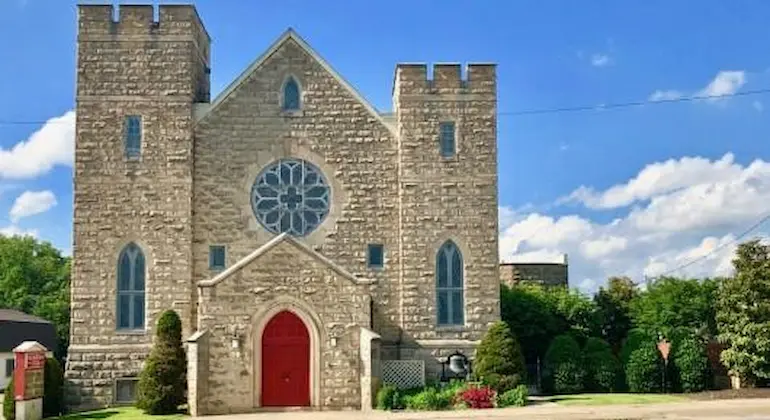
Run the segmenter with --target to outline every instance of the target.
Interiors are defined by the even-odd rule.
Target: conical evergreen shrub
[[[505,322],[499,321],[490,328],[477,348],[475,360],[473,367],[474,375],[501,394],[524,382],[526,373],[524,364],[524,360],[520,345]]]
[[[181,321],[177,313],[172,310],[167,310],[160,317],[157,323],[155,341],[150,354],[146,360],[144,368],[140,375],[138,386],[137,407],[152,415],[163,414],[170,414],[178,412],[179,406],[185,403],[186,397],[186,358],[181,339]]]

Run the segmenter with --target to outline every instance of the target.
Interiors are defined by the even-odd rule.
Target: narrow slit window
[[[368,266],[371,268],[382,268],[384,264],[384,246],[381,244],[368,244]]]
[[[225,247],[220,245],[211,245],[209,252],[209,268],[212,270],[221,270],[225,269],[226,263],[226,256]]]
[[[137,158],[141,155],[142,133],[142,120],[140,116],[132,115],[126,117],[124,131],[125,129],[125,153],[128,158]]]
[[[464,326],[464,271],[462,255],[459,249],[453,241],[448,241],[442,245],[437,254],[436,259],[436,287],[437,309],[437,321],[439,326]]]
[[[451,157],[455,155],[456,151],[456,137],[455,122],[440,122],[439,138],[441,157]]]

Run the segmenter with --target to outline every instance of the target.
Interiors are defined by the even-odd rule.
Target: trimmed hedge
[[[519,407],[527,405],[528,394],[528,390],[527,386],[522,384],[513,389],[509,390],[502,394],[499,394],[497,400],[497,407]]]
[[[516,387],[519,383],[523,382],[526,375],[524,360],[520,345],[505,322],[499,321],[490,327],[476,350],[474,366],[474,375],[484,383],[499,393],[503,393]]]
[[[594,392],[615,392],[620,388],[621,376],[621,367],[620,363],[613,353],[609,344],[600,338],[587,338],[583,351],[587,374],[586,386],[587,390]]]
[[[586,372],[580,347],[574,337],[568,334],[556,336],[551,343],[545,356],[545,360],[544,379],[543,383],[546,391],[558,393],[575,393],[583,391],[585,387],[586,376]]]
[[[647,342],[631,353],[628,364],[626,367],[626,375],[630,392],[637,393],[645,393],[660,392],[662,389],[664,362],[654,342]]]
[[[706,350],[705,344],[693,337],[688,337],[682,339],[672,347],[671,362],[673,372],[676,379],[676,389],[685,392],[698,392],[707,389],[710,382],[710,373],[709,362]]]
[[[179,408],[186,400],[186,358],[181,340],[181,321],[177,313],[172,310],[167,310],[160,317],[157,323],[155,343],[140,375],[138,386],[137,407],[152,415],[161,414],[170,414],[178,412]]]

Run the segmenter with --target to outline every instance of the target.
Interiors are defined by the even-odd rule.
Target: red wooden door
[[[310,406],[310,346],[309,333],[302,320],[292,312],[282,311],[275,315],[267,324],[262,335],[262,368],[261,391],[261,405],[267,407]]]

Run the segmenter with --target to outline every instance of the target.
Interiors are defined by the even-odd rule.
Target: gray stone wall
[[[378,281],[374,330],[393,341],[398,337],[399,309],[398,281],[399,261],[397,141],[387,128],[325,69],[291,39],[269,57],[229,96],[206,116],[196,127],[195,146],[193,221],[195,228],[193,249],[195,282],[215,276],[208,266],[209,244],[222,244],[227,246],[227,264],[231,265],[274,237],[261,226],[253,214],[249,201],[252,184],[263,167],[281,157],[304,158],[320,168],[332,187],[332,210],[324,223],[313,233],[302,239],[324,255],[355,275]],[[280,112],[281,86],[289,75],[294,76],[302,87],[302,112],[288,117]],[[383,269],[370,269],[367,265],[367,246],[371,243],[384,244],[385,262]]]
[[[78,25],[77,113],[74,173],[74,206],[71,345],[67,373],[69,404],[74,409],[113,403],[113,380],[118,377],[137,376],[144,353],[131,350],[132,346],[150,347],[156,315],[171,307],[180,313],[186,335],[191,331],[191,301],[194,291],[191,285],[192,206],[192,104],[208,89],[201,77],[208,62],[208,39],[194,9],[189,6],[161,6],[159,22],[154,24],[152,6],[120,6],[119,21],[113,22],[111,6],[80,6]],[[142,248],[146,258],[145,331],[124,333],[116,331],[116,277],[118,256],[122,248],[132,240]],[[142,115],[143,133],[141,158],[136,161],[125,158],[123,130],[125,115]],[[115,357],[115,363],[104,358]]]
[[[308,314],[317,324],[319,334],[318,359],[320,377],[317,378],[320,409],[359,408],[361,404],[359,343],[361,327],[369,327],[369,285],[356,284],[288,241],[279,244],[214,286],[202,287],[199,311],[201,329],[208,331],[209,361],[207,391],[204,408],[209,415],[252,411],[258,403],[255,387],[255,369],[259,369],[255,360],[259,337],[258,324],[266,321],[259,310],[271,307],[276,301],[289,303],[294,299],[303,303]],[[234,335],[241,336],[241,351],[232,349],[231,342]],[[314,374],[311,366],[311,379]]]
[[[568,265],[555,263],[504,263],[500,265],[500,279],[501,283],[510,286],[523,283],[528,283],[539,284],[547,286],[568,286]]]
[[[427,79],[427,68],[424,64],[406,65],[397,66],[393,101],[398,125],[399,143],[400,188],[399,192],[402,246],[401,298],[401,313],[406,345],[415,340],[436,339],[479,340],[491,323],[499,319],[499,284],[498,261],[496,112],[496,78],[494,65],[469,65],[467,80],[462,80],[460,65],[435,65],[433,81]],[[435,286],[435,260],[438,249],[449,238],[461,248],[465,267],[465,325],[460,327],[437,328]],[[457,133],[457,154],[450,158],[440,156],[438,133],[440,121],[455,121]]]

